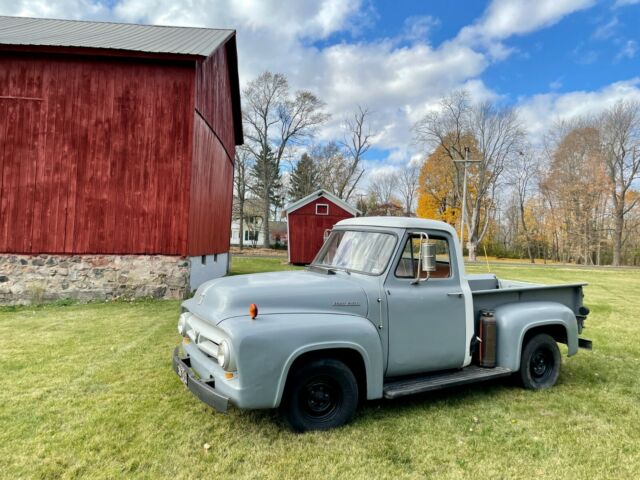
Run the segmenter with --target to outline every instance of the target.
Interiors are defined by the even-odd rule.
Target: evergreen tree
[[[251,191],[262,201],[263,207],[263,222],[268,222],[271,212],[271,205],[277,201],[277,193],[281,190],[282,186],[281,176],[279,166],[272,149],[268,146],[260,151],[251,170],[252,178]]]
[[[296,165],[291,174],[289,191],[289,195],[292,201],[296,201],[312,193],[320,188],[319,174],[318,169],[314,161],[308,154],[304,153]]]

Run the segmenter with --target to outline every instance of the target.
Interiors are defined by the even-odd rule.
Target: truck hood
[[[330,275],[308,271],[275,272],[233,276],[212,280],[201,285],[192,299],[185,301],[183,305],[202,319],[216,325],[228,318],[248,315],[250,304],[255,303],[259,308],[258,318],[263,315],[290,313],[300,314],[307,313],[335,313],[356,315],[366,317],[368,308],[366,293],[353,279],[340,275]]]

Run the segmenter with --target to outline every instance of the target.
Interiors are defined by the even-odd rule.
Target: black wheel
[[[340,426],[350,421],[358,404],[358,387],[356,379],[353,373],[343,362],[332,359],[314,360],[302,366],[294,371],[286,386],[280,409],[283,416],[292,429],[299,432],[311,430],[326,430]]]
[[[552,337],[546,334],[538,334],[529,339],[522,352],[520,368],[520,378],[524,387],[528,389],[544,389],[552,387],[556,382],[560,372],[561,358],[560,351],[556,342]]]

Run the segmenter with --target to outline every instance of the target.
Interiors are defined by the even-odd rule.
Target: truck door
[[[447,234],[428,231],[429,241],[436,245],[436,271],[431,273],[428,280],[415,283],[421,239],[419,231],[408,233],[403,240],[404,245],[394,262],[385,282],[388,306],[389,350],[386,376],[394,376],[456,368],[462,367],[466,354],[466,337],[465,304],[463,296],[450,294],[460,291],[460,273],[455,262],[451,257],[453,243]],[[426,272],[421,272],[422,277],[426,278]]]

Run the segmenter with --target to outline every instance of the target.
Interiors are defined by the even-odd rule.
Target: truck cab
[[[516,375],[527,389],[550,388],[559,378],[560,354],[557,343],[567,344],[569,356],[575,354],[579,346],[590,348],[590,341],[578,338],[589,310],[582,303],[582,284],[548,286],[500,280],[493,275],[466,275],[460,247],[454,228],[445,223],[431,220],[396,217],[363,217],[340,221],[331,232],[313,263],[304,271],[245,275],[214,280],[201,286],[193,298],[185,301],[177,329],[184,338],[173,354],[173,366],[183,382],[200,399],[223,412],[229,403],[241,408],[279,408],[294,431],[332,428],[349,422],[360,400],[384,397],[388,399],[488,379]]]

